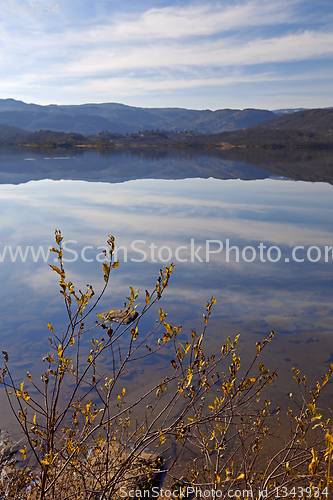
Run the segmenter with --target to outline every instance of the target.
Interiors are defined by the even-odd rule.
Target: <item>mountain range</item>
[[[333,148],[333,108],[313,109],[281,109],[274,111],[251,109],[237,110],[227,109],[215,110],[192,110],[180,108],[141,108],[115,103],[72,105],[45,105],[29,104],[12,99],[0,99],[0,143],[15,146],[39,146],[68,148],[83,145],[91,147],[139,147],[153,145],[157,147],[219,147],[269,147],[273,148],[286,147],[317,147]]]
[[[45,105],[29,104],[12,99],[0,99],[0,124],[19,128],[29,132],[33,131],[46,130],[77,133],[87,135],[92,135],[103,131],[114,132],[122,134],[133,133],[146,130],[193,131],[206,134],[213,134],[221,132],[244,129],[292,110],[280,110],[276,113],[267,110],[253,109],[236,110],[232,109],[223,109],[214,111],[208,110],[195,110],[180,108],[140,108],[117,103],[88,104],[76,105]],[[6,135],[12,135],[11,131]]]

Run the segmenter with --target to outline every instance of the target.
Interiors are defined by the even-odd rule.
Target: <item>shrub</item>
[[[331,455],[333,451],[333,439],[329,426],[317,409],[317,401],[323,387],[332,379],[332,367],[309,393],[304,378],[295,368],[293,377],[298,386],[300,403],[293,395],[294,408],[288,408],[289,437],[279,438],[279,420],[263,395],[266,388],[276,377],[258,359],[266,345],[273,340],[274,332],[256,346],[256,354],[246,370],[241,369],[241,361],[237,353],[238,338],[227,338],[219,353],[208,356],[204,349],[204,339],[215,298],[207,302],[200,336],[193,329],[186,343],[176,340],[181,328],[166,321],[167,313],[159,308],[156,327],[147,333],[140,324],[142,318],[160,301],[172,275],[174,265],[166,266],[160,271],[154,290],[145,292],[144,303],[140,313],[135,315],[140,291],[131,288],[120,317],[112,310],[98,315],[96,323],[85,326],[105,292],[113,269],[120,264],[113,260],[114,238],[109,236],[107,262],[103,262],[104,288],[97,298],[91,285],[83,292],[67,279],[63,259],[63,238],[60,231],[55,231],[56,246],[51,250],[58,255],[58,266],[50,266],[59,277],[60,290],[68,316],[68,326],[64,332],[58,334],[49,323],[49,353],[43,360],[47,366],[38,383],[27,372],[27,380],[18,385],[14,381],[7,352],[3,350],[4,364],[0,377],[10,404],[27,440],[20,451],[24,465],[3,461],[0,488],[1,498],[26,499],[112,499],[139,496],[185,498],[195,495],[223,498],[275,498],[291,496],[298,498],[329,498]],[[170,356],[170,370],[138,394],[122,381],[137,364],[150,358],[155,360],[164,353]],[[106,371],[100,360],[106,353],[111,361],[111,369]],[[165,494],[158,488],[162,477]],[[90,348],[86,341],[92,335]]]

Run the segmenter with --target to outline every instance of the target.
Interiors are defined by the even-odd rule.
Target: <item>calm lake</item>
[[[206,302],[214,295],[216,301],[206,339],[206,349],[212,353],[219,350],[226,337],[241,334],[239,351],[245,363],[256,353],[255,343],[274,330],[277,334],[262,357],[267,367],[278,370],[279,375],[271,396],[277,402],[286,402],[291,388],[291,367],[299,367],[311,383],[323,373],[333,359],[333,254],[333,186],[327,182],[312,182],[288,179],[288,164],[283,175],[272,174],[271,162],[266,167],[233,158],[191,154],[168,154],[164,152],[100,153],[89,151],[71,153],[0,150],[0,220],[1,318],[0,349],[8,351],[15,379],[22,380],[28,371],[37,377],[42,371],[41,359],[49,350],[47,322],[60,332],[66,327],[66,316],[60,294],[57,276],[48,266],[54,264],[54,253],[48,254],[48,248],[54,245],[54,230],[59,228],[67,241],[65,255],[68,278],[80,289],[91,283],[97,293],[103,286],[102,252],[109,234],[115,235],[120,265],[113,273],[110,285],[96,312],[122,307],[130,286],[141,289],[140,302],[144,302],[144,290],[154,288],[160,267],[173,261],[176,265],[169,287],[160,304],[171,323],[184,326],[179,340],[189,338],[192,329],[202,330]],[[160,366],[139,366],[130,376],[134,385],[139,375],[148,378],[164,367],[162,360]],[[4,403],[0,416],[0,428],[14,428],[10,412]],[[140,326],[149,328],[158,316],[157,308]],[[328,387],[327,401],[331,398],[332,390]]]

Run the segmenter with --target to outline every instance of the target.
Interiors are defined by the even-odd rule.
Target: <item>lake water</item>
[[[241,334],[239,351],[245,363],[255,353],[255,343],[274,330],[277,334],[264,355],[265,362],[272,369],[278,368],[279,377],[271,397],[285,402],[290,389],[290,369],[296,365],[313,382],[333,360],[333,275],[333,185],[323,182],[312,183],[281,178],[247,163],[205,155],[127,154],[98,154],[90,151],[61,155],[42,152],[0,151],[0,221],[1,317],[0,348],[8,351],[16,380],[22,379],[28,370],[37,377],[41,368],[40,360],[48,350],[48,321],[60,332],[67,323],[59,292],[57,276],[47,264],[54,264],[54,254],[47,254],[48,247],[54,245],[54,229],[60,229],[67,241],[65,255],[68,276],[80,289],[90,283],[98,293],[103,284],[101,253],[109,234],[115,235],[120,267],[114,271],[109,288],[97,311],[122,307],[130,286],[143,290],[140,301],[144,303],[144,289],[153,289],[161,266],[172,262],[177,264],[170,284],[161,304],[171,323],[184,326],[179,340],[188,338],[192,329],[202,329],[206,301],[214,296],[216,301],[206,340],[206,349],[212,353],[218,350],[227,336]],[[139,372],[149,377],[164,366],[144,366],[131,373],[132,383]],[[0,428],[12,426],[10,412],[4,406],[0,418]],[[159,314],[155,309],[141,326],[148,328]]]

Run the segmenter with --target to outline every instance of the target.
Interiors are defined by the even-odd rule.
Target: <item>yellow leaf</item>
[[[333,437],[328,430],[325,437],[326,441],[326,450],[325,457],[330,454],[333,450]]]
[[[21,454],[22,452],[23,457],[23,461],[25,461],[26,457],[27,446],[25,444],[24,449],[21,449],[19,450]]]
[[[312,448],[311,452],[313,457],[311,462],[309,465],[309,470],[311,474],[314,474],[317,466],[319,462],[318,460],[318,456],[316,451]]]
[[[166,439],[165,435],[164,437],[162,431],[159,429],[158,428],[159,433],[159,437],[161,445],[165,440],[166,440]]]
[[[61,270],[56,266],[52,265],[50,265],[51,268],[61,276],[62,274]]]
[[[229,468],[227,466],[225,470],[226,474],[226,481],[229,481],[231,478],[231,472]]]
[[[107,263],[103,263],[103,270],[106,276],[109,276],[110,270],[110,268],[108,264]]]
[[[319,420],[323,418],[321,417],[324,415],[317,413],[312,419],[311,417],[311,422],[312,422],[319,419]]]
[[[23,397],[26,402],[29,401],[30,397],[27,391],[24,391],[23,393]]]
[[[162,323],[167,315],[167,313],[164,313],[162,309],[160,307],[159,312],[160,320]]]

